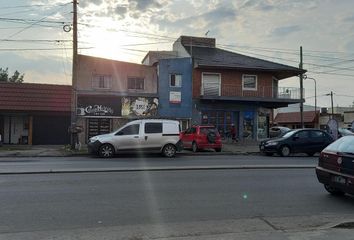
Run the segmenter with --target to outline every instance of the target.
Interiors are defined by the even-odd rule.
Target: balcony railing
[[[237,86],[229,84],[221,85],[221,96],[230,97],[234,97],[257,98],[265,98],[288,99],[300,99],[300,88],[290,87],[282,87],[274,88],[270,86],[264,87],[258,86],[257,90],[248,90],[242,89],[242,86]],[[202,95],[207,96],[219,96],[219,88],[214,85],[212,86],[204,86],[204,90]]]

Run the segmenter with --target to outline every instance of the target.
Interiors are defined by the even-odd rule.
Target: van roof
[[[176,123],[180,123],[176,120],[166,119],[137,119],[139,120],[134,120],[129,123],[138,122],[165,122]]]

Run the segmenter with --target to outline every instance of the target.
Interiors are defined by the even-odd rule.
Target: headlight
[[[89,142],[94,142],[99,139],[98,138],[96,135],[95,137],[91,137],[89,140]]]
[[[269,142],[265,144],[268,146],[274,146],[278,144],[278,142]]]

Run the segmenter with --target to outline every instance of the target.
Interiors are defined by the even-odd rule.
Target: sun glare
[[[144,57],[148,50],[145,52],[133,49],[126,45],[142,42],[149,41],[145,39],[139,39],[128,36],[126,32],[116,31],[111,30],[103,28],[87,28],[82,31],[81,38],[83,48],[90,48],[88,49],[83,49],[80,53],[95,56],[110,59],[140,63],[143,57]],[[110,22],[108,23],[103,22],[103,23],[98,24],[104,26],[114,26],[115,23]],[[143,49],[144,47],[139,48]]]

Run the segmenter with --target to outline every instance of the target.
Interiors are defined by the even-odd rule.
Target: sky
[[[94,56],[130,62],[139,63],[149,50],[171,50],[173,42],[181,35],[204,36],[216,38],[217,47],[243,54],[292,66],[298,67],[300,59],[300,46],[302,46],[304,67],[308,72],[304,83],[306,104],[314,105],[315,97],[315,80],[317,88],[317,106],[330,107],[331,103],[329,93],[333,91],[334,106],[348,107],[354,104],[353,80],[354,76],[354,7],[354,1],[350,0],[207,0],[80,0],[78,8],[78,19],[79,53]],[[16,70],[25,74],[25,82],[59,84],[71,84],[72,32],[72,2],[64,0],[0,0],[0,68],[9,68],[10,75]],[[299,78],[281,80],[280,87],[299,87]]]

